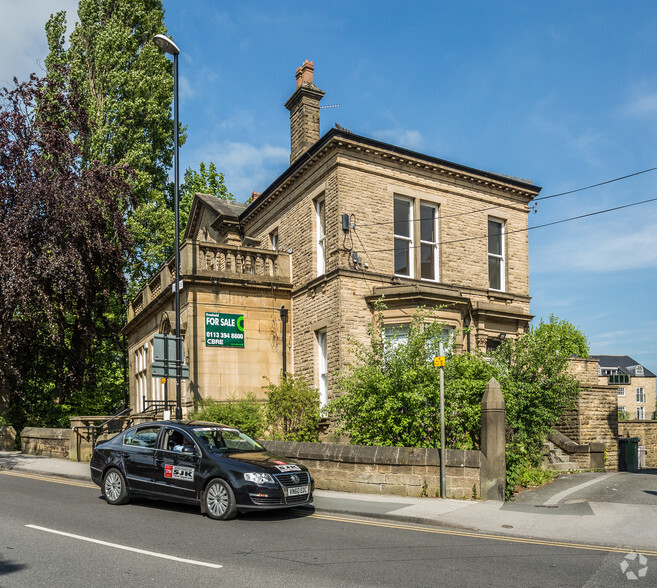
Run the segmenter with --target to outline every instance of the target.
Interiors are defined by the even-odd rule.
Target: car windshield
[[[264,447],[244,433],[236,429],[216,427],[195,427],[193,431],[195,435],[206,448],[215,453],[232,452],[256,452],[265,451]]]

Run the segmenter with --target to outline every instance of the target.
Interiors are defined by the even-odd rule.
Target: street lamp
[[[180,50],[174,42],[162,34],[154,35],[153,41],[161,50],[173,56],[174,68],[174,197],[175,231],[174,239],[175,275],[174,279],[175,303],[176,343],[176,360],[175,364],[176,376],[176,401],[175,418],[178,420],[182,419],[181,392],[182,338],[180,332],[180,306],[179,245],[179,133],[178,110],[178,57]]]

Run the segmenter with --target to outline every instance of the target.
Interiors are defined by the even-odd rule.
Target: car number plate
[[[306,484],[306,486],[302,486],[290,488],[287,488],[287,495],[289,496],[293,496],[306,494],[309,492],[309,488]]]

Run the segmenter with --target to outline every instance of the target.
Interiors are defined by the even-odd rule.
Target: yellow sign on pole
[[[445,365],[445,356],[438,356],[434,357],[434,367],[444,367]]]

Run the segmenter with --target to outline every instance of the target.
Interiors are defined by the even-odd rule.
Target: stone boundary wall
[[[438,449],[391,447],[359,446],[330,443],[310,443],[275,441],[262,441],[263,445],[273,453],[301,462],[310,469],[318,489],[363,493],[435,497],[440,495],[440,453]],[[447,449],[446,454],[446,497],[451,498],[462,498],[469,499],[481,496],[480,468],[481,464],[480,450],[451,450]]]
[[[71,455],[71,449],[74,445],[74,432],[70,429],[26,427],[21,432],[21,449],[23,453],[34,455],[41,455],[65,459],[69,459]]]
[[[576,409],[568,413],[561,422],[555,428],[577,444],[584,445],[589,445],[593,443],[603,443],[605,449],[604,470],[618,470],[618,445],[617,392],[616,387],[600,385],[598,381],[598,361],[586,358],[569,358],[569,372],[580,381],[580,388]]]
[[[16,432],[14,428],[10,426],[0,426],[0,451],[14,451],[15,449]]]
[[[622,437],[635,437],[640,438],[639,446],[646,446],[646,468],[657,468],[657,420],[627,420],[618,422],[619,435]]]

